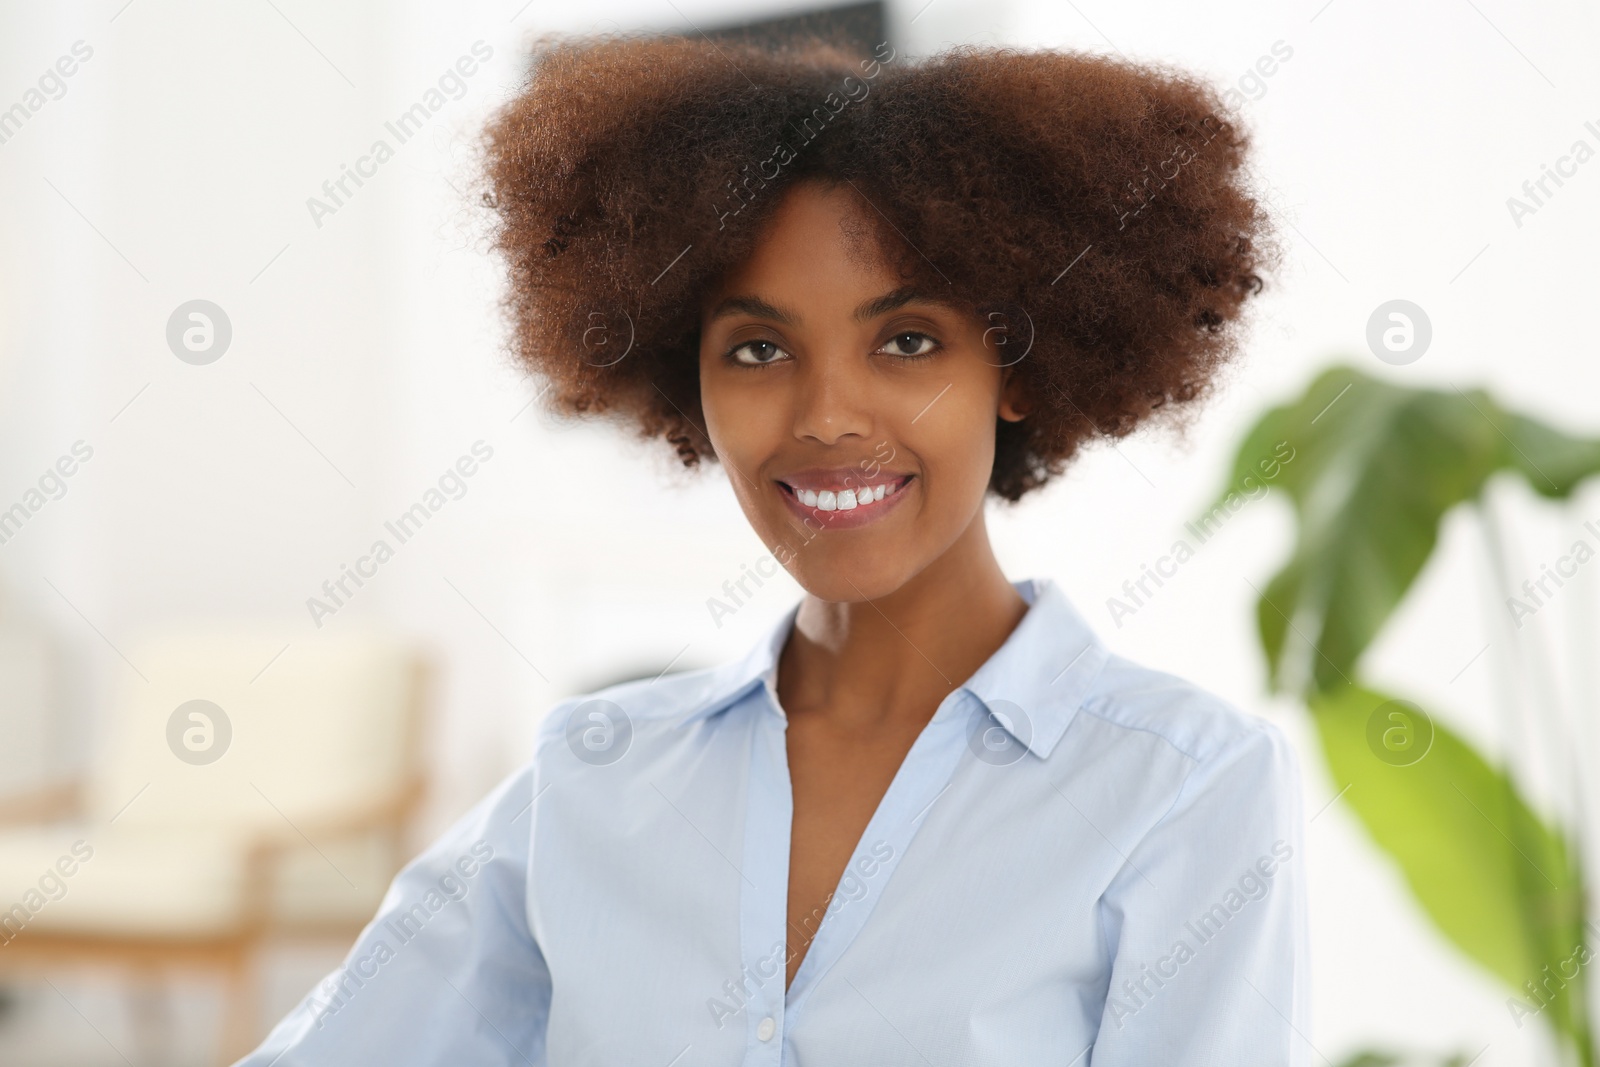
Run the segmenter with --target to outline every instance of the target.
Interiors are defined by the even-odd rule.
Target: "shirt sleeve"
[[[395,877],[378,910],[341,965],[308,994],[237,1067],[340,1067],[361,1062],[404,1065],[543,1064],[551,985],[546,963],[528,925],[526,903],[534,766],[530,764],[507,779]]]
[[[1169,812],[1139,841],[1102,899],[1102,921],[1113,963],[1099,1030],[1089,1061],[1092,1067],[1251,1067],[1300,1067],[1311,1062],[1305,889],[1300,781],[1294,753],[1275,726],[1258,721],[1191,770]]]

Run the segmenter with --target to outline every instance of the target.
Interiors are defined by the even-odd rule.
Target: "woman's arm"
[[[1188,1067],[1226,1063],[1234,1067],[1302,1065],[1313,1060],[1308,1034],[1306,914],[1299,778],[1292,750],[1275,727],[1259,722],[1196,763],[1169,813],[1137,845],[1102,900],[1104,927],[1114,962],[1099,1032],[1089,1062],[1095,1067]]]
[[[512,775],[396,876],[378,910],[340,967],[321,982],[238,1067],[340,1067],[360,1063],[421,1065],[479,1063],[543,1064],[551,978],[527,922],[526,897],[534,771],[532,764]]]

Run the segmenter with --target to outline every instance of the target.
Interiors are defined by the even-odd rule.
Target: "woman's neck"
[[[778,694],[787,715],[822,715],[847,728],[872,729],[927,722],[946,695],[964,683],[1004,642],[1029,609],[1026,602],[1006,578],[994,556],[981,510],[969,527],[943,555],[892,594],[869,602],[829,602],[808,596],[800,605],[795,625],[779,659]]]

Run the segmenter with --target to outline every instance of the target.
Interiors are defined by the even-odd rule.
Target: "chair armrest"
[[[82,812],[82,782],[75,779],[38,787],[17,793],[0,796],[0,826],[23,825],[47,823],[71,817]]]
[[[308,842],[315,848],[318,842],[354,837],[387,830],[393,832],[398,840],[425,789],[421,776],[414,776],[392,791],[354,809],[285,827],[283,831],[259,835],[251,842],[246,858],[246,891],[245,912],[247,925],[259,928],[269,923],[269,893],[284,855]]]
[[[309,837],[337,837],[350,836],[388,827],[399,828],[405,823],[424,791],[424,784],[420,776],[412,776],[391,791],[356,808],[300,826],[299,831]]]

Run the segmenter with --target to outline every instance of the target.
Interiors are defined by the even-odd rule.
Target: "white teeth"
[[[873,486],[838,490],[816,490],[791,487],[796,500],[803,506],[825,511],[845,511],[879,501],[894,494],[901,486],[897,483],[884,483]]]

